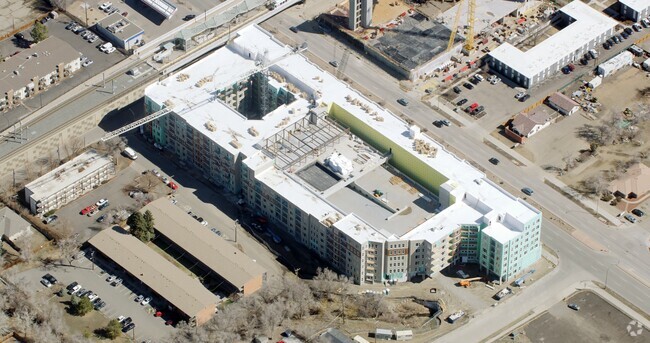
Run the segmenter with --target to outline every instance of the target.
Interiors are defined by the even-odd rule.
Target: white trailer
[[[603,77],[603,78],[611,75],[620,69],[624,67],[632,64],[634,56],[630,51],[624,51],[607,61],[599,65],[597,69],[597,74]]]

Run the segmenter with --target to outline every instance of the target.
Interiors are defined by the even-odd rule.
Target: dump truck
[[[472,282],[481,280],[483,278],[481,277],[476,277],[474,278],[467,279],[461,280],[458,284],[458,285],[466,288],[470,286]]]

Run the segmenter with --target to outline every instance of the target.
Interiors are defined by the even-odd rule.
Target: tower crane
[[[468,54],[474,49],[474,28],[475,16],[476,0],[468,0],[468,13],[467,17],[468,21],[467,25],[468,27],[468,33],[466,37],[465,45],[463,47],[464,51]],[[461,15],[464,0],[461,0],[458,6],[456,14],[454,20],[446,52],[450,51],[453,47]]]

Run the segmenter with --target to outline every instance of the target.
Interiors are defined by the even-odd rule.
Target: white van
[[[137,158],[137,156],[135,152],[132,148],[128,147],[126,147],[123,152],[124,155],[132,160],[136,160]]]

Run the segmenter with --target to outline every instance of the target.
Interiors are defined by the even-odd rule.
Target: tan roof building
[[[214,315],[219,298],[203,286],[198,279],[192,278],[138,239],[119,227],[115,227],[101,231],[88,242],[104,255],[122,267],[131,275],[139,280],[187,317],[188,323],[200,325],[206,322]]]
[[[520,113],[514,117],[510,125],[510,129],[520,135],[526,137],[530,137],[539,131],[551,124],[551,116],[542,108],[538,108],[530,113]]]
[[[178,247],[202,263],[204,267],[217,274],[244,295],[249,295],[261,288],[266,277],[266,270],[245,254],[202,225],[177,206],[171,203],[168,199],[163,198],[150,203],[140,211],[144,213],[147,210],[151,211],[155,221],[155,228],[158,233],[164,236]]]
[[[559,92],[556,92],[547,98],[547,102],[549,106],[564,115],[570,115],[576,112],[579,108],[579,104],[573,100],[569,97]]]
[[[642,163],[637,163],[629,168],[624,176],[610,183],[609,190],[613,193],[618,191],[628,197],[632,192],[640,198],[650,191],[650,168]]]

